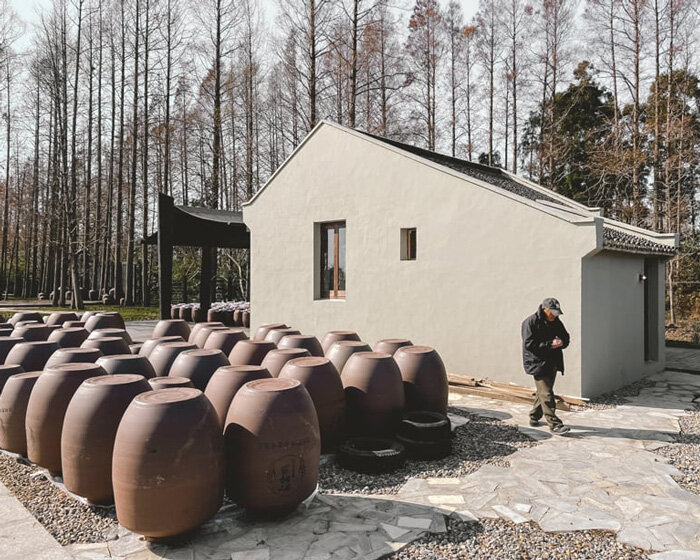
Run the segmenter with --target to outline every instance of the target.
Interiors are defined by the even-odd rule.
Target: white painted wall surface
[[[435,346],[451,372],[528,385],[532,381],[522,370],[520,326],[523,319],[534,311],[545,296],[558,297],[564,311],[563,320],[572,337],[572,346],[565,351],[566,376],[557,381],[558,393],[581,395],[581,257],[596,248],[596,238],[594,222],[576,225],[545,213],[495,188],[490,190],[458,176],[434,171],[434,167],[395,151],[380,142],[322,124],[252,203],[244,208],[244,220],[251,231],[251,294],[253,328],[262,323],[281,321],[320,338],[331,329],[355,329],[369,344],[386,337],[409,337],[414,343]],[[314,222],[345,220],[347,224],[347,300],[314,300]],[[417,261],[400,261],[400,228],[417,227]]]

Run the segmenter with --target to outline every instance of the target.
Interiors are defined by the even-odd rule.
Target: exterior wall
[[[624,386],[652,373],[663,370],[665,366],[664,301],[665,293],[664,263],[660,260],[656,277],[646,280],[656,286],[656,351],[659,360],[645,362],[644,347],[644,283],[639,280],[639,275],[644,273],[644,257],[604,251],[582,259],[582,296],[585,303],[582,319],[582,396],[592,396]]]
[[[581,394],[581,256],[592,251],[596,243],[594,224],[576,225],[545,213],[525,203],[451,175],[379,144],[323,124],[250,205],[244,207],[244,220],[251,231],[251,290],[253,327],[266,322],[283,321],[319,338],[332,329],[355,329],[369,344],[386,337],[409,337],[414,343],[431,345],[439,351],[450,372],[527,385],[532,381],[522,370],[520,327],[522,320],[534,311],[545,296],[559,297],[565,313],[563,319],[572,336],[572,344],[565,354],[568,374],[558,382],[558,392],[571,395]],[[347,230],[347,295],[345,300],[319,300],[313,297],[316,271],[315,222],[346,220]],[[400,228],[417,227],[417,261],[400,261]]]

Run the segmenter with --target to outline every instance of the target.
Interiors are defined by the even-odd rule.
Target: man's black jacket
[[[526,373],[535,376],[554,370],[564,372],[563,349],[569,346],[570,337],[559,317],[552,322],[548,321],[541,306],[537,312],[525,319],[522,324],[523,358],[523,365]],[[550,348],[554,337],[559,337],[563,343],[562,347],[555,349]]]

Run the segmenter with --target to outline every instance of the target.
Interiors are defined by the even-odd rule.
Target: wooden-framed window
[[[320,293],[322,299],[344,299],[346,292],[346,262],[345,258],[346,248],[346,226],[344,221],[340,222],[324,223],[320,224],[321,245],[320,280],[321,289]]]
[[[417,232],[416,228],[401,228],[401,260],[416,260],[417,252]]]

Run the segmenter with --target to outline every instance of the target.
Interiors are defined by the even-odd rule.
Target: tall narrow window
[[[416,228],[401,228],[401,260],[416,260],[417,240],[417,232]]]
[[[345,298],[346,270],[345,254],[346,250],[346,229],[345,222],[321,223],[321,261],[320,265],[321,281],[321,298],[340,299]]]

